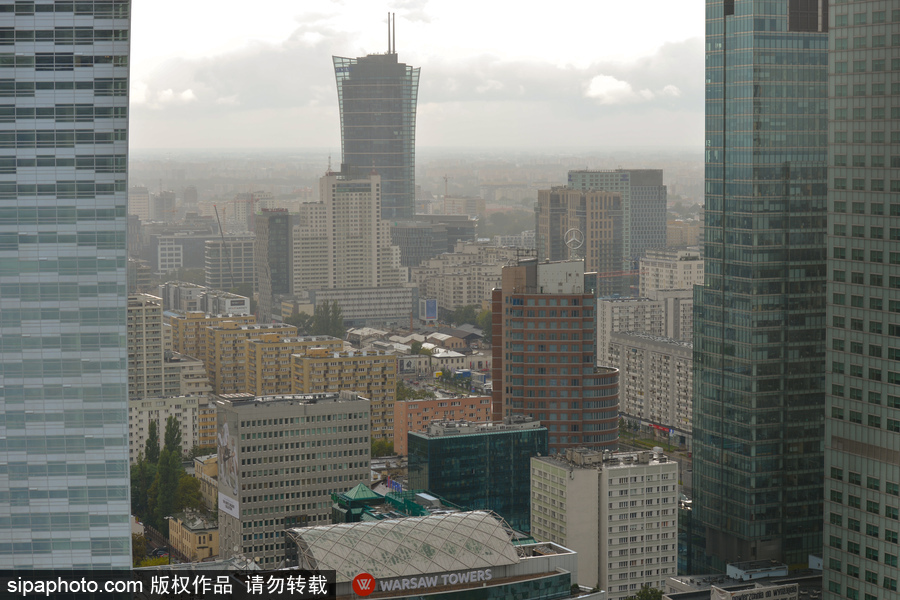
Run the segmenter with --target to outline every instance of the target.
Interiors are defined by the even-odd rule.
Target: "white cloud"
[[[630,83],[608,75],[597,75],[591,79],[587,86],[585,93],[586,96],[596,99],[601,104],[622,104],[642,100],[648,100],[652,98],[653,94],[648,90],[644,89],[639,92],[635,92]]]
[[[677,86],[669,84],[664,87],[662,91],[663,95],[674,97],[679,97],[683,94]]]

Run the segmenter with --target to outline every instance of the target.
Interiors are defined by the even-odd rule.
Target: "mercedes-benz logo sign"
[[[564,238],[567,247],[573,250],[579,249],[583,246],[585,239],[583,232],[575,227],[566,231]]]

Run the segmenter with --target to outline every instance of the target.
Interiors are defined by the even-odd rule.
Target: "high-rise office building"
[[[826,112],[827,16],[824,3],[787,0],[763,2],[707,0],[706,124],[705,282],[695,293],[693,524],[705,528],[705,553],[695,553],[694,571],[723,570],[727,562],[773,558],[792,565],[807,564],[808,555],[822,548],[822,486],[825,386]]]
[[[549,190],[539,190],[538,200],[535,209],[537,255],[540,260],[558,261],[583,258],[585,271],[599,273],[597,295],[604,296],[628,293],[629,280],[623,276],[623,251],[624,247],[623,206],[621,194],[599,190],[572,189],[568,187],[555,187]]]
[[[493,290],[492,300],[493,396],[493,420],[516,414],[526,415],[548,424],[550,452],[556,453],[570,447],[614,448],[618,441],[618,369],[596,366],[595,296],[590,288],[586,289],[583,261],[539,262],[534,258],[503,269],[501,286]]]
[[[425,489],[453,503],[469,509],[487,509],[496,512],[512,527],[520,531],[530,531],[530,467],[532,457],[548,454],[548,429],[539,422],[521,417],[509,417],[502,422],[475,423],[466,421],[432,421],[427,430],[420,432],[412,431],[407,434],[410,489]]]
[[[255,236],[254,257],[259,295],[258,314],[260,322],[269,322],[273,315],[278,313],[275,296],[290,294],[292,287],[293,244],[292,217],[285,208],[276,210],[264,210],[255,218]]]
[[[900,81],[895,74],[900,67],[900,4],[882,0],[832,4],[829,38],[829,193],[827,377],[825,452],[824,593],[826,599],[857,598],[864,600],[898,597],[898,565],[900,529],[900,391],[900,353],[895,342],[900,333],[900,301],[896,291],[900,283],[900,229],[900,129],[896,123],[900,113]]]
[[[623,219],[623,257],[625,270],[635,270],[637,262],[648,248],[665,247],[666,241],[667,190],[663,182],[663,171],[651,169],[618,169],[616,170],[578,170],[568,172],[568,187],[577,190],[602,190],[620,194]]]
[[[348,173],[355,178],[373,169],[382,177],[382,214],[385,219],[411,219],[415,213],[415,129],[418,85],[420,69],[399,62],[389,27],[388,53],[355,58],[333,57],[337,86],[341,124],[342,164],[350,168]]]
[[[0,463],[4,465],[0,481],[0,568],[130,568],[126,314],[127,148],[130,1],[83,2],[0,2],[0,90],[0,298],[0,420],[3,424]]]

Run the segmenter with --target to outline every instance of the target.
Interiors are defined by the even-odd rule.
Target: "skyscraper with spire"
[[[828,2],[800,0],[706,0],[706,116],[705,283],[695,294],[694,343],[694,524],[705,528],[705,552],[697,553],[693,571],[724,570],[726,563],[769,558],[794,565],[805,564],[810,553],[819,552],[822,545],[822,485],[825,389],[826,205]]]
[[[389,13],[388,24],[388,51],[384,54],[372,54],[358,58],[333,57],[337,86],[341,122],[342,172],[355,179],[363,178],[374,168],[381,177],[382,217],[389,220],[411,219],[415,213],[415,134],[417,95],[420,69],[399,62],[396,50],[395,20]]]

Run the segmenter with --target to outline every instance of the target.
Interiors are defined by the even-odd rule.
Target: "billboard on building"
[[[419,299],[419,318],[424,321],[436,321],[438,317],[438,305],[436,299]]]
[[[239,518],[239,504],[237,498],[239,498],[238,459],[238,445],[235,433],[237,422],[229,423],[229,417],[235,417],[227,412],[219,410],[218,417],[217,448],[218,456],[218,476],[219,508],[234,517]]]

